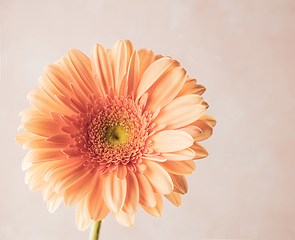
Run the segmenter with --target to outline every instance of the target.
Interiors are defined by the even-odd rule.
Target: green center
[[[125,128],[121,125],[111,125],[113,126],[109,126],[106,130],[105,137],[107,141],[110,145],[119,145],[125,142],[126,142],[128,135],[127,137],[127,132]]]

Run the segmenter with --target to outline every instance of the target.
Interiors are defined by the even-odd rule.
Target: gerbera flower
[[[185,175],[192,173],[196,169],[193,160],[206,157],[209,153],[198,142],[210,137],[216,119],[204,113],[208,105],[201,96],[205,92],[205,87],[196,83],[195,79],[189,78],[185,69],[173,58],[154,55],[153,51],[146,49],[134,50],[131,41],[119,41],[109,50],[98,44],[93,47],[90,59],[81,52],[75,49],[69,50],[68,55],[53,64],[46,67],[45,72],[39,79],[40,88],[32,90],[28,95],[28,100],[34,106],[21,112],[22,126],[27,130],[17,135],[17,141],[26,149],[31,149],[23,160],[22,169],[26,171],[25,181],[31,191],[43,191],[43,198],[48,204],[49,211],[53,213],[63,200],[67,207],[77,203],[76,222],[79,229],[86,230],[92,222],[102,220],[111,212],[119,223],[126,226],[133,225],[135,213],[139,204],[147,212],[156,217],[161,216],[163,208],[162,195],[178,207],[181,203],[181,195],[187,193],[188,187]]]

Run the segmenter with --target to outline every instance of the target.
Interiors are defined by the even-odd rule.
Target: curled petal
[[[201,129],[199,127],[190,125],[190,126],[185,127],[178,129],[184,131],[188,133],[193,137],[194,141],[196,141],[195,139],[203,133]]]
[[[213,131],[213,128],[208,122],[200,120],[198,120],[195,122],[191,124],[194,125],[201,129],[203,133],[198,136],[194,138],[194,141],[202,141],[208,138],[212,135]]]
[[[194,159],[199,159],[207,157],[209,153],[208,152],[203,146],[197,143],[194,143],[191,147],[191,149],[195,152],[195,156]]]
[[[181,206],[182,199],[181,194],[175,192],[171,192],[170,194],[164,196],[169,200],[169,201],[177,207]]]
[[[207,114],[205,114],[198,120],[200,120],[204,121],[208,123],[213,127],[216,125],[216,119],[213,117]]]
[[[181,175],[176,175],[171,173],[169,174],[173,182],[174,186],[174,187],[173,191],[178,193],[183,194],[187,193],[188,189],[188,184],[186,179],[185,176]]]

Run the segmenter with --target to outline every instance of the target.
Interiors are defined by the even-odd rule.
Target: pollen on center
[[[127,141],[128,137],[127,131],[125,127],[119,124],[115,124],[115,125],[110,126],[106,129],[105,138],[108,143],[112,145],[119,145],[124,143]]]

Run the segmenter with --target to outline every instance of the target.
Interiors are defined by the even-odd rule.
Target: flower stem
[[[92,224],[90,236],[89,240],[98,240],[99,238],[101,225],[101,221],[97,221],[99,222],[95,222]]]

